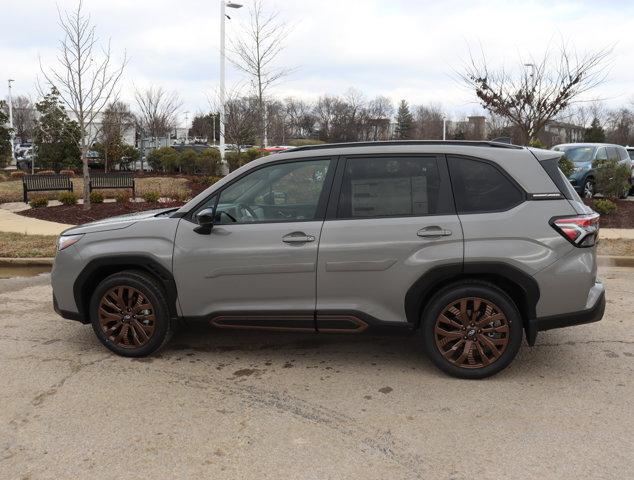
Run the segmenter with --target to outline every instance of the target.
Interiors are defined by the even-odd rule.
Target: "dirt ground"
[[[600,268],[607,287],[607,312],[601,323],[541,333],[535,347],[524,346],[511,368],[483,382],[452,379],[437,371],[423,355],[417,338],[367,336],[271,334],[209,330],[202,327],[185,329],[156,357],[134,360],[113,356],[98,343],[90,327],[57,317],[52,309],[48,275],[22,279],[0,280],[0,404],[0,479],[49,479],[72,478],[111,479],[183,478],[236,479],[504,479],[630,478],[634,465],[634,371],[634,269]]]

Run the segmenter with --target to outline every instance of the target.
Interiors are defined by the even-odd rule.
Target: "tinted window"
[[[628,152],[631,159],[634,160],[634,149],[628,149]]]
[[[621,159],[620,158],[617,151],[615,147],[607,147],[607,151],[608,159],[611,160],[619,161]]]
[[[352,158],[347,160],[342,183],[338,209],[338,218],[353,218],[399,216],[418,216],[443,213],[441,198],[441,181],[436,157],[373,157],[371,158]]]
[[[595,158],[595,160],[607,160],[608,157],[607,152],[605,147],[600,147],[597,151]]]
[[[218,222],[227,224],[236,223],[269,222],[312,220],[316,218],[317,209],[330,165],[330,160],[311,160],[272,165],[255,170],[230,185],[221,192],[216,217]]]
[[[621,161],[624,161],[629,160],[630,157],[626,149],[622,147],[616,147]]]
[[[458,213],[475,213],[507,210],[521,203],[525,197],[524,193],[508,178],[499,170],[491,164],[476,160],[458,157],[448,157],[449,166],[457,209]]]

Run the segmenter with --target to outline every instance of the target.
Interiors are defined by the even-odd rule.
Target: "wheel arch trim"
[[[435,267],[424,274],[409,288],[405,296],[405,309],[407,322],[418,328],[423,311],[429,300],[436,292],[445,286],[463,279],[480,279],[489,281],[503,290],[512,297],[517,306],[522,318],[528,343],[533,346],[538,331],[535,327],[536,309],[540,296],[540,291],[537,282],[533,277],[516,267],[505,262],[474,261],[474,262],[455,263]]]
[[[171,318],[178,317],[177,292],[176,284],[172,273],[156,259],[148,255],[141,255],[137,254],[131,255],[121,254],[123,255],[110,255],[93,259],[85,266],[77,277],[73,285],[73,293],[78,312],[87,324],[89,316],[88,309],[91,295],[99,282],[109,275],[125,270],[132,269],[143,271],[156,279],[165,293]]]

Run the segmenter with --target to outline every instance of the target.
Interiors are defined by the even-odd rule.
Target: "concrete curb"
[[[43,257],[41,258],[6,258],[2,257],[4,258],[0,258],[0,267],[5,267],[9,266],[13,267],[18,266],[53,266],[54,258]]]
[[[44,257],[42,258],[0,258],[0,267],[5,266],[52,266],[55,258]],[[634,268],[634,256],[621,256],[599,255],[597,257],[597,262],[599,266],[626,267]]]

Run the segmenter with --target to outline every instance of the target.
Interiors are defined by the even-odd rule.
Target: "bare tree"
[[[107,106],[103,113],[100,139],[104,156],[104,170],[108,171],[110,161],[114,161],[121,160],[123,153],[123,141],[125,133],[134,125],[135,119],[127,104],[119,101],[114,101]]]
[[[158,147],[158,139],[162,136],[167,136],[177,123],[177,113],[182,104],[176,92],[167,92],[161,87],[151,87],[145,90],[135,90],[135,97],[138,111],[137,120],[137,126],[143,135],[151,137],[155,147]]]
[[[32,139],[36,122],[36,109],[30,98],[26,96],[21,95],[13,98],[13,121],[16,135],[22,142]]]
[[[491,70],[483,54],[481,60],[477,60],[470,54],[470,60],[459,74],[462,81],[470,88],[474,90],[482,106],[490,112],[505,117],[516,127],[522,137],[520,141],[526,143],[535,139],[548,122],[581,98],[582,95],[605,81],[607,63],[611,53],[611,48],[581,55],[570,49],[563,43],[556,55],[548,50],[541,59],[523,62],[522,71],[518,74],[502,69],[498,71]]]
[[[443,139],[443,120],[446,116],[440,105],[430,104],[417,106],[414,113],[414,122],[413,129],[415,138],[424,139]]]
[[[249,10],[250,16],[248,27],[245,32],[232,40],[232,53],[230,60],[234,65],[248,75],[252,82],[256,93],[261,126],[262,144],[268,146],[268,128],[266,116],[265,100],[268,89],[284,77],[291,73],[292,69],[274,66],[279,55],[284,48],[284,41],[289,33],[288,25],[280,21],[278,12],[268,13],[264,11],[262,0],[254,0]]]
[[[97,119],[109,101],[113,97],[127,61],[125,55],[119,66],[112,66],[110,40],[104,48],[99,49],[95,26],[91,23],[91,16],[83,12],[83,1],[79,0],[76,10],[63,12],[58,9],[59,24],[64,34],[59,46],[58,67],[46,69],[40,64],[41,70],[46,82],[58,90],[64,103],[73,114],[79,126],[79,137],[77,140],[81,150],[83,167],[84,189],[84,209],[90,209],[88,151],[98,135],[98,130],[94,127]]]

